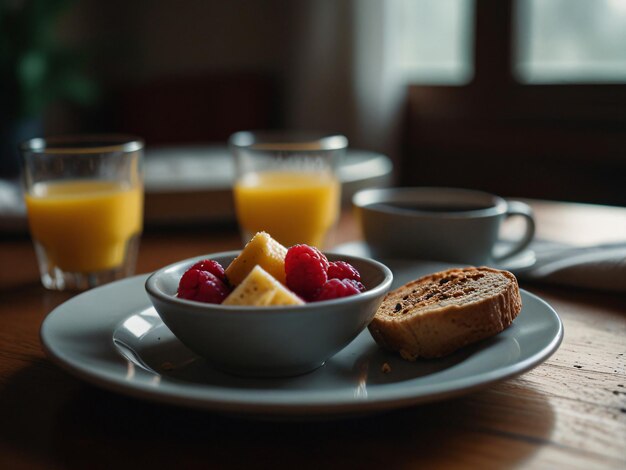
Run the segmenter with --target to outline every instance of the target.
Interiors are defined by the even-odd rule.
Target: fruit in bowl
[[[250,243],[241,251],[218,253],[181,261],[156,271],[146,280],[146,292],[163,321],[180,341],[216,368],[239,375],[275,377],[303,374],[317,368],[352,341],[370,322],[391,284],[393,274],[385,265],[371,259],[328,253],[322,254],[328,263],[327,278],[315,292],[315,300],[306,300],[289,288],[289,259],[286,264],[285,285],[271,273],[273,269],[266,256],[259,255],[254,262],[244,261],[250,255],[268,247],[257,241],[249,249]],[[225,267],[226,284],[215,272],[207,271],[226,286],[229,292],[219,304],[189,299],[179,296],[179,288],[183,277],[194,265],[207,259]],[[333,269],[352,272],[343,263],[349,265],[358,273],[360,280],[351,282],[336,278],[328,279],[328,269],[333,275]],[[326,291],[350,289],[336,286],[351,284],[356,291],[352,295],[330,298],[337,293],[321,294]],[[233,287],[229,272],[241,281]],[[237,292],[241,288],[242,302]]]
[[[354,295],[365,290],[357,269],[346,261],[331,262],[317,248],[303,244],[293,246],[287,249],[265,232],[258,232],[246,245],[240,254],[224,269],[220,263],[212,259],[204,259],[191,266],[182,276],[178,287],[177,296],[185,299],[211,303],[223,303],[227,305],[293,305]]]

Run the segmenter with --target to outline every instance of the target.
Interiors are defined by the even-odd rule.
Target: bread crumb
[[[386,362],[382,364],[381,368],[381,372],[386,374],[390,373],[392,369],[389,363]]]
[[[164,370],[170,370],[174,369],[174,367],[172,363],[168,361],[161,363],[161,368]]]

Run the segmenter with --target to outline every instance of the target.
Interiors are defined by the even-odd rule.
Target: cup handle
[[[508,207],[506,217],[521,216],[525,218],[526,222],[526,229],[524,234],[518,241],[514,242],[508,251],[494,258],[495,261],[501,261],[517,254],[523,251],[531,242],[535,233],[535,222],[532,209],[529,205],[521,201],[507,200]]]

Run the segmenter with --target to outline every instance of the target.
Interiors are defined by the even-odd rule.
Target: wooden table
[[[538,285],[521,285],[548,301],[559,313],[565,325],[565,338],[559,350],[544,364],[521,376],[457,399],[363,417],[329,422],[262,422],[149,403],[103,391],[74,378],[47,361],[37,335],[45,315],[72,295],[46,291],[40,286],[34,254],[27,236],[0,240],[0,464],[0,468],[103,468],[153,464],[175,468],[285,467],[400,468],[422,467],[453,468],[626,468],[626,296]],[[540,236],[578,243],[626,240],[626,209],[533,201]],[[233,226],[209,229],[152,231],[144,234],[137,271],[148,272],[176,260],[219,250],[237,248],[240,241]],[[335,240],[342,243],[359,237],[352,215],[345,213]]]

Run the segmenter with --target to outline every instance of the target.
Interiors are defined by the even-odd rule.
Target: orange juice
[[[75,181],[69,181],[35,184],[30,193],[25,196],[31,233],[35,241],[45,249],[49,263],[67,272],[93,272],[111,269],[121,266],[125,259],[127,243],[132,237],[141,233],[143,216],[143,193],[141,187],[126,187],[115,181]]]
[[[322,247],[325,235],[338,218],[340,202],[340,183],[330,172],[265,171],[246,175],[235,184],[234,193],[238,220],[244,231],[253,234],[259,231],[265,231],[281,243],[287,247],[301,243]]]

